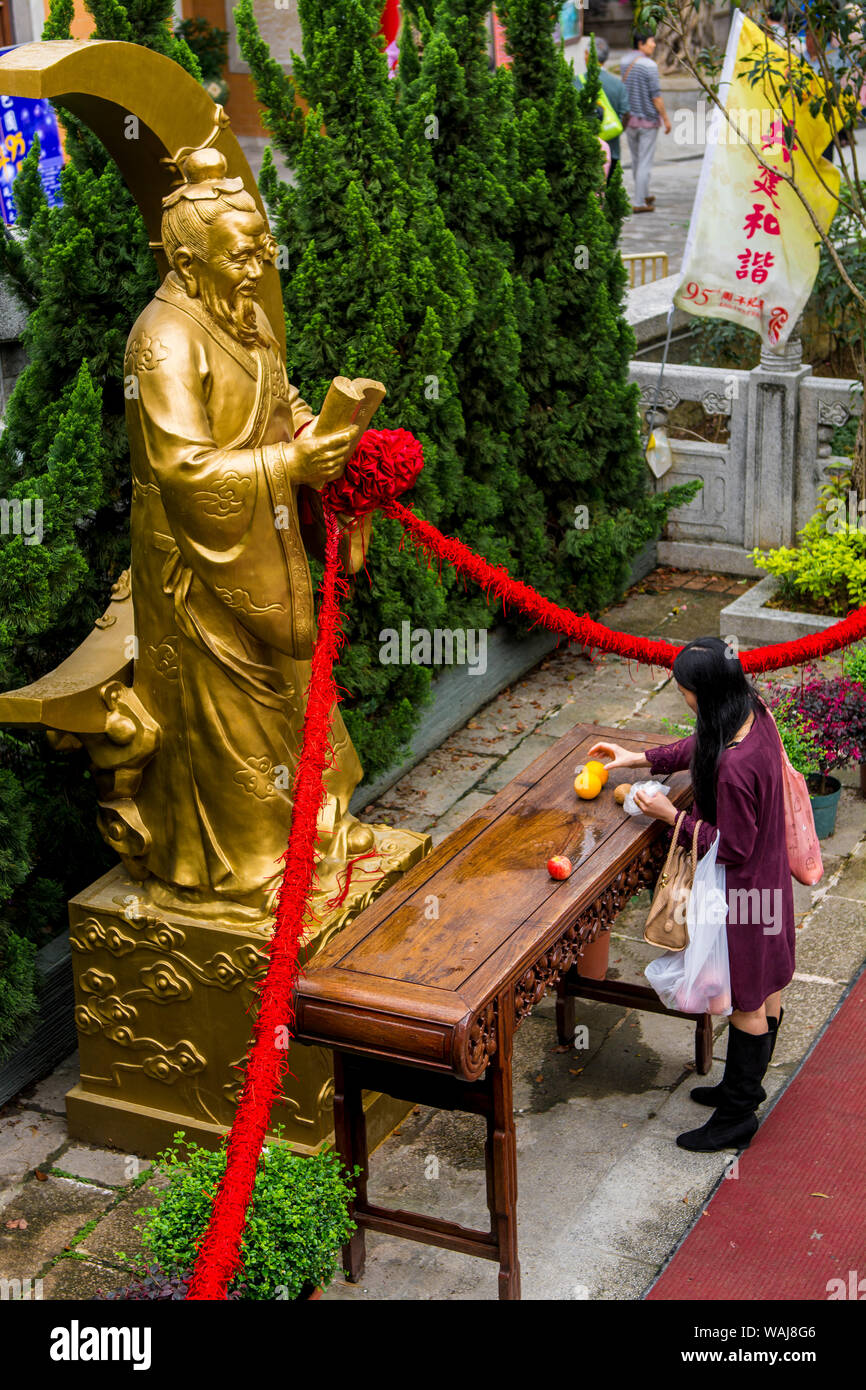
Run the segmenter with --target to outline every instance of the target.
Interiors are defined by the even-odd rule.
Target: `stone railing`
[[[833,431],[861,413],[862,392],[856,381],[814,377],[810,365],[803,365],[801,343],[796,337],[780,352],[763,351],[759,365],[751,370],[730,370],[668,361],[653,419],[663,425],[682,402],[699,402],[706,417],[723,417],[727,440],[671,439],[674,465],[656,486],[659,490],[700,477],[704,487],[691,504],[672,513],[657,550],[659,563],[740,574],[756,573],[749,556],[752,549],[793,544],[798,531],[815,511],[819,490],[839,461],[832,453]],[[638,356],[631,362],[631,379],[639,384],[644,417],[653,412],[661,365],[645,354],[658,355],[666,327],[666,312],[678,277],[673,276],[630,293],[627,311],[638,340]],[[672,335],[681,340],[689,318],[677,310]]]

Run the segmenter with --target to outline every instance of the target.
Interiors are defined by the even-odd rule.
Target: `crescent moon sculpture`
[[[267,214],[249,165],[225,113],[190,74],[170,59],[143,46],[124,42],[96,40],[65,40],[23,44],[0,58],[0,94],[56,101],[82,120],[104,145],[118,167],[142,215],[161,277],[169,271],[160,237],[162,201],[181,180],[176,161],[194,149],[210,145],[225,155],[228,177],[241,177],[267,224]],[[285,350],[285,327],[279,274],[274,266],[265,266],[259,294],[275,335]]]

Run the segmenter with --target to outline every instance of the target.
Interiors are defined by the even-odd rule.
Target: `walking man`
[[[634,34],[635,48],[622,60],[620,72],[627,90],[630,113],[626,130],[631,158],[635,189],[634,214],[654,211],[655,198],[649,192],[650,177],[659,127],[663,126],[666,134],[670,134],[671,126],[662,98],[658,68],[652,56],[656,46],[655,36],[647,30],[636,30]]]

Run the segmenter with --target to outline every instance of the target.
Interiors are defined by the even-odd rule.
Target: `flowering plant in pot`
[[[335,1152],[300,1157],[282,1143],[268,1144],[260,1155],[251,1204],[241,1246],[242,1268],[228,1289],[230,1294],[251,1300],[294,1300],[318,1297],[337,1272],[339,1251],[356,1227],[347,1212],[353,1193]],[[173,1144],[157,1158],[152,1174],[164,1184],[150,1187],[155,1203],[137,1213],[145,1218],[139,1229],[145,1254],[161,1273],[188,1281],[195,1263],[197,1247],[205,1232],[218,1183],[226,1169],[226,1148],[212,1152],[184,1139],[183,1131],[176,1133]],[[158,1291],[153,1297],[172,1296]]]
[[[767,703],[772,712],[784,750],[793,767],[808,780],[820,772],[820,747],[815,729],[811,721],[797,705],[794,692],[786,690],[769,695]]]
[[[861,761],[866,754],[866,687],[844,676],[840,678],[811,677],[797,690],[784,692],[770,701],[779,726],[799,718],[798,735],[802,740],[808,732],[808,742],[816,766],[808,769],[804,765],[797,768],[806,776],[819,838],[826,838],[833,833],[841,788],[839,780],[830,774],[837,769]]]

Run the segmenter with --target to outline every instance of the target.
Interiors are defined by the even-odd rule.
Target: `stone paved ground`
[[[674,1148],[673,1136],[701,1119],[690,1099],[692,1040],[691,1027],[677,1020],[591,1003],[579,1005],[578,1020],[588,1029],[588,1047],[563,1051],[555,1043],[553,1000],[542,1003],[519,1030],[514,1066],[519,1156],[519,1234],[525,1298],[634,1299],[647,1289],[714,1189],[732,1155],[691,1155]],[[0,1112],[0,1278],[41,1279],[44,1298],[69,1299],[118,1286],[140,1255],[135,1225],[148,1166],[135,1157],[83,1145],[67,1136],[63,1097],[78,1075],[75,1056]],[[576,652],[561,651],[504,692],[399,782],[365,815],[428,830],[438,842],[577,721],[595,722],[670,738],[663,720],[680,718],[684,707],[668,676],[603,657],[592,663]],[[866,956],[866,845],[862,802],[848,773],[835,835],[824,844],[826,877],[815,891],[794,885],[799,932],[798,972],[786,996],[786,1016],[767,1086],[771,1099],[784,1087]],[[477,1119],[418,1108],[372,1157],[372,1193],[392,1204],[434,1211],[470,1224],[486,1222],[481,1124]],[[338,1278],[325,1296],[330,1299],[495,1299],[496,1267],[484,1261],[371,1234],[365,1278],[357,1287]],[[658,570],[605,615],[611,627],[679,640],[718,630],[718,612],[744,581]],[[652,953],[642,940],[645,893],[618,919],[611,943],[611,975],[637,982]],[[715,1060],[724,1056],[724,1024],[719,1024]]]

